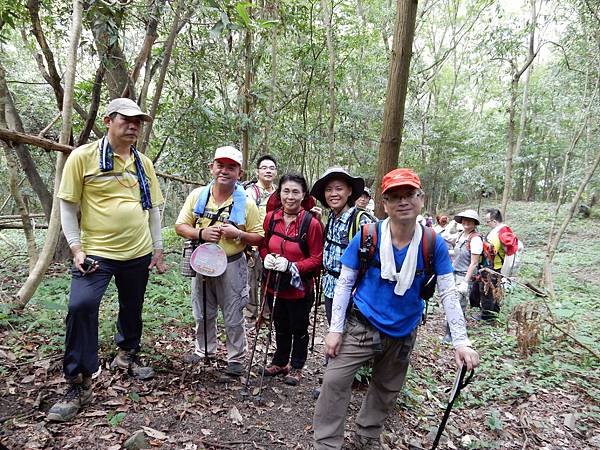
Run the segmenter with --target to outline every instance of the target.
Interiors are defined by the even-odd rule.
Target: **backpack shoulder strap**
[[[270,214],[270,218],[267,230],[266,231],[265,238],[265,242],[268,242],[273,234],[275,226],[275,221],[274,219],[275,213],[280,209],[278,208],[267,214]]]
[[[366,273],[374,255],[377,247],[378,238],[377,229],[377,223],[369,223],[361,226],[361,244],[359,250],[359,260],[360,264],[359,271],[359,275],[356,282]]]
[[[348,238],[350,241],[353,237],[358,231],[358,229],[360,225],[360,220],[361,212],[355,207],[349,219],[350,226],[348,232]]]
[[[300,247],[305,257],[309,258],[310,254],[308,244],[308,231],[313,218],[313,214],[305,210],[303,216],[302,220],[300,224],[298,234]]]
[[[422,251],[424,263],[425,271],[427,273],[431,273],[434,271],[435,261],[435,248],[436,234],[432,227],[423,227],[422,247]]]
[[[255,182],[252,186],[253,187],[256,198],[255,201],[257,207],[261,206],[260,205],[261,196],[260,195],[260,190]]]

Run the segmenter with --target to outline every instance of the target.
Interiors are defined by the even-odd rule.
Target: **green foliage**
[[[109,413],[108,411],[106,418],[108,423],[112,428],[116,428],[117,427],[122,423],[125,418],[127,414],[123,412],[118,412],[116,413],[112,411],[110,411]]]

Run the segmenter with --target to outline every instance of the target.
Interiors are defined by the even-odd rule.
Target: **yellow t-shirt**
[[[99,168],[99,141],[76,148],[67,159],[64,169],[58,197],[67,201],[80,204],[81,216],[81,242],[83,250],[88,254],[124,261],[143,256],[152,252],[153,248],[149,225],[149,212],[142,209],[140,192],[135,163],[135,159],[132,154],[125,162],[115,153],[113,171],[101,172]],[[151,160],[144,155],[140,154],[145,173],[149,184],[153,207],[161,205],[164,201]]]
[[[193,190],[188,196],[177,218],[176,224],[187,224],[193,226],[196,218],[194,209],[201,192],[206,187],[201,187]],[[243,231],[260,234],[259,235],[264,236],[264,232],[260,218],[258,209],[255,203],[247,199],[245,207],[246,211],[246,224],[237,227]],[[217,205],[212,194],[211,194],[205,208],[205,213],[216,214],[220,208],[226,207],[219,217],[223,219],[223,221],[228,219],[230,211],[228,207],[233,201],[233,196],[231,196],[224,202],[220,205]],[[228,257],[239,253],[244,250],[246,244],[232,239],[226,239],[222,238],[217,242],[223,249]],[[211,221],[210,218],[200,217],[196,225],[197,228],[204,228],[209,226]]]
[[[501,242],[499,236],[498,231],[503,227],[497,227],[490,231],[487,236],[487,240],[494,246],[496,253],[494,260],[494,269],[499,271],[502,267],[506,254],[504,247]]]

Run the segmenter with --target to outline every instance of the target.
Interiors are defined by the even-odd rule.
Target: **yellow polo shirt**
[[[246,224],[237,227],[243,231],[260,234],[259,235],[264,237],[264,232],[258,209],[255,203],[248,198],[245,203],[246,215]],[[177,218],[176,224],[187,224],[193,226],[195,219],[194,209],[201,192],[204,188],[203,186],[192,191],[188,196]],[[218,243],[223,249],[228,257],[239,253],[244,250],[246,244],[232,239],[221,238]],[[211,194],[205,208],[206,213],[216,214],[220,208],[226,207],[221,216],[225,221],[229,216],[228,206],[232,204],[233,200],[233,196],[231,196],[224,202],[220,205],[217,205],[212,194]],[[196,228],[205,228],[210,225],[211,219],[202,217],[197,220]]]
[[[77,148],[69,155],[64,168],[58,197],[67,201],[80,204],[81,216],[80,228],[82,248],[88,254],[124,261],[143,256],[152,252],[153,248],[149,225],[149,212],[142,209],[140,192],[135,163],[135,159],[132,154],[126,161],[114,154],[114,170],[102,173],[99,168],[99,140]],[[151,160],[144,155],[140,154],[145,173],[150,187],[152,206],[160,206],[164,201]]]

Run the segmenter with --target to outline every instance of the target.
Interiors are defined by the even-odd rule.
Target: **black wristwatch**
[[[206,242],[202,237],[202,232],[204,229],[205,228],[200,228],[198,234],[198,241],[201,245],[202,244]]]

